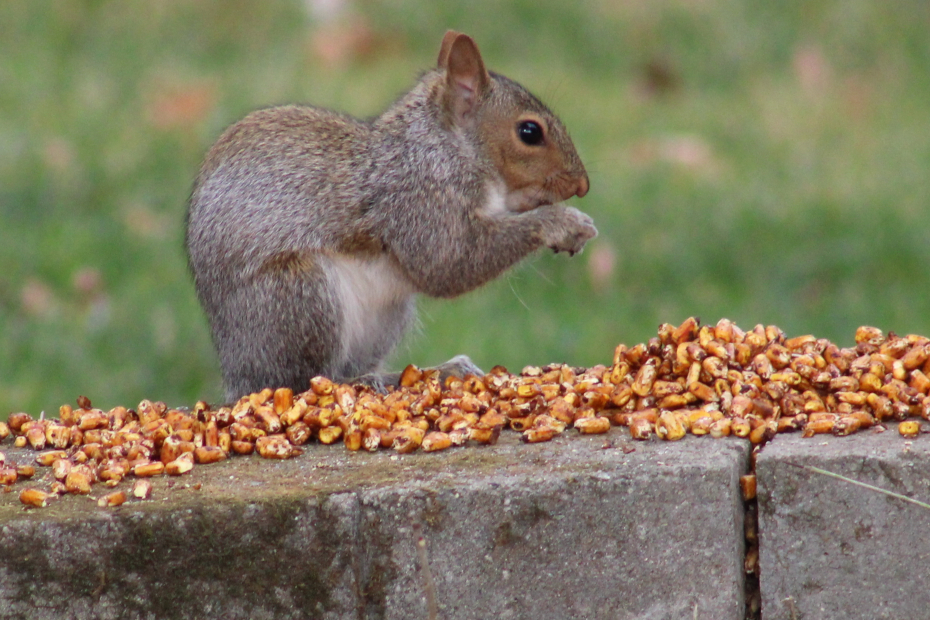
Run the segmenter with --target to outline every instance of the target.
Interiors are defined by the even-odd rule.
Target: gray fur
[[[211,325],[229,399],[267,387],[287,386],[304,391],[310,378],[321,373],[340,380],[381,371],[381,363],[404,334],[414,315],[416,293],[451,298],[483,285],[541,246],[577,253],[596,232],[589,217],[574,209],[549,204],[523,212],[484,212],[491,187],[502,178],[478,137],[483,106],[513,105],[517,100],[551,114],[519,85],[495,75],[475,114],[475,125],[450,127],[440,97],[447,77],[442,69],[426,73],[412,90],[371,123],[313,107],[288,106],[256,111],[228,129],[209,152],[194,186],[188,213],[187,246],[196,288]],[[342,307],[357,291],[366,305],[357,309]],[[572,164],[584,171],[566,133]],[[565,130],[552,115],[552,132]]]

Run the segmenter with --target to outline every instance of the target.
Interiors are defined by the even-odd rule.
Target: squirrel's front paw
[[[544,235],[543,244],[557,253],[564,251],[572,255],[581,251],[585,245],[587,241],[597,236],[597,230],[591,217],[575,208],[571,207],[556,207],[559,209],[558,216],[555,226]]]

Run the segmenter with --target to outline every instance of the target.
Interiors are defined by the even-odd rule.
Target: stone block
[[[606,436],[587,437],[569,433],[547,444],[524,445],[510,432],[495,446],[455,449],[433,454],[350,453],[339,447],[311,446],[303,456],[285,462],[242,457],[199,468],[180,478],[156,478],[153,500],[100,509],[92,497],[68,496],[41,510],[23,510],[15,493],[0,494],[0,619],[121,618],[324,618],[563,619],[568,618],[740,620],[743,614],[743,516],[737,477],[746,470],[748,447],[744,441],[689,437],[679,442],[633,442],[618,428]],[[6,449],[8,460],[23,462],[35,453]],[[93,497],[111,489],[94,487]]]
[[[930,509],[814,471],[812,467],[930,503],[930,437],[922,435],[912,441],[904,441],[891,427],[885,433],[861,432],[848,437],[802,438],[798,435],[779,435],[765,447],[757,461],[762,609],[762,620],[801,620],[814,618],[875,619],[930,618],[930,591],[925,586],[930,569]]]

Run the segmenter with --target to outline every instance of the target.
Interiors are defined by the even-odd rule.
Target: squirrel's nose
[[[576,196],[580,198],[584,197],[588,193],[589,187],[589,180],[586,174],[579,179],[577,187]]]

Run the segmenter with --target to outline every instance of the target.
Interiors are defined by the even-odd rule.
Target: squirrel
[[[514,81],[487,70],[474,40],[451,30],[443,38],[436,68],[423,74],[416,86],[370,122],[316,107],[288,105],[254,111],[227,129],[208,152],[192,189],[187,216],[186,247],[197,294],[208,317],[229,401],[270,386],[306,390],[312,377],[322,374],[338,381],[359,381],[382,390],[400,376],[383,372],[382,364],[414,319],[417,294],[450,299],[485,284],[540,247],[576,254],[598,233],[590,216],[559,203],[573,196],[583,197],[590,187],[586,171],[563,124],[540,100]],[[464,355],[437,367],[445,374],[483,373]]]

